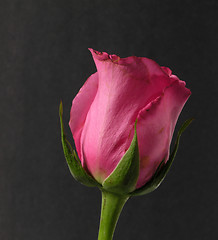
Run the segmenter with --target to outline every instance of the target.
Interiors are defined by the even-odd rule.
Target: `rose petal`
[[[72,107],[71,108],[69,125],[74,138],[75,143],[79,158],[80,158],[82,162],[83,164],[83,160],[81,157],[81,153],[80,138],[87,114],[94,99],[95,98],[98,87],[98,73],[95,73],[89,77],[74,99],[72,103]]]
[[[181,81],[175,81],[170,86],[166,88],[163,94],[150,103],[143,109],[139,112],[137,126],[137,132],[139,148],[140,158],[140,171],[139,178],[137,184],[137,188],[143,186],[152,177],[161,161],[164,159],[168,159],[169,153],[169,149],[170,145],[176,122],[181,111],[184,105],[191,93],[189,89],[185,88],[185,83]]]
[[[164,66],[161,67],[164,72],[169,76],[173,75],[172,74],[171,68],[170,70],[168,67],[162,67]]]

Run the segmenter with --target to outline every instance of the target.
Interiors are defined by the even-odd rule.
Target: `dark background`
[[[192,95],[181,114],[176,130],[187,118],[194,117],[195,120],[182,136],[180,148],[173,166],[166,179],[157,191],[145,196],[130,199],[125,206],[118,223],[114,239],[182,240],[187,239],[217,239],[218,234],[217,223],[218,210],[217,175],[218,170],[217,157],[217,94],[218,79],[217,56],[218,28],[217,24],[218,4],[217,0],[182,0],[137,0],[133,1],[113,0],[12,0],[8,1],[0,0],[0,129],[0,240],[48,240],[97,239],[101,196],[97,189],[84,187],[75,181],[68,170],[61,147],[58,113],[59,102],[62,98],[64,105],[64,120],[68,138],[73,142],[68,126],[69,113],[72,100],[88,76],[96,71],[92,58],[87,48],[91,47],[97,50],[117,54],[122,57],[133,55],[150,57],[160,64],[171,68],[176,75],[187,82],[187,87],[191,89]]]

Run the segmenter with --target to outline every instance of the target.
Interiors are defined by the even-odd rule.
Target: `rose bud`
[[[143,57],[133,57],[121,58],[115,55],[110,55],[104,52],[97,52],[90,48],[97,70],[97,72],[90,76],[72,102],[69,125],[74,139],[78,157],[75,152],[70,153],[69,144],[65,144],[65,155],[68,154],[68,164],[74,177],[81,182],[87,185],[103,187],[104,189],[120,193],[133,193],[133,195],[142,194],[152,191],[158,186],[165,176],[174,158],[178,145],[177,141],[176,149],[169,158],[169,150],[175,126],[179,115],[185,103],[191,94],[190,90],[185,87],[185,82],[180,80],[177,76],[173,75],[170,69],[166,67],[160,67],[157,63],[150,59]],[[178,141],[182,131],[191,121],[190,119],[183,127],[178,136]],[[74,172],[73,168],[79,169],[79,172]]]
[[[129,197],[146,194],[156,189],[163,180],[170,168],[177,151],[181,134],[193,119],[188,120],[183,124],[178,133],[174,150],[169,154],[170,146],[175,126],[179,115],[184,105],[191,93],[185,86],[185,82],[178,79],[169,68],[161,67],[151,59],[140,57],[133,57],[121,58],[117,56],[99,52],[90,49],[98,71],[90,76],[73,101],[70,116],[69,126],[73,135],[78,156],[68,142],[64,133],[62,117],[63,112],[62,103],[60,105],[60,115],[62,143],[65,156],[70,170],[75,179],[88,186],[98,186],[102,192],[102,205],[98,240],[112,240],[115,227],[121,211]]]

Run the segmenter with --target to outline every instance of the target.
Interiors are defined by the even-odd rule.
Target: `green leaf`
[[[60,121],[61,129],[61,137],[64,154],[70,171],[72,175],[76,180],[85,185],[91,187],[100,186],[100,184],[92,177],[85,171],[81,164],[81,162],[78,157],[74,149],[73,151],[72,148],[70,144],[66,138],[64,131],[62,116],[63,116],[63,106],[61,101],[60,105],[59,110]]]
[[[102,184],[103,188],[104,189],[110,192],[112,192],[120,194],[125,194],[130,192],[134,190],[136,185],[139,174],[139,156],[138,145],[136,129],[136,122],[135,125],[135,131],[133,139],[129,148],[126,152],[125,154],[114,170],[105,180]]]
[[[132,196],[138,196],[147,194],[153,191],[159,186],[166,176],[172,164],[177,152],[181,135],[190,124],[193,120],[194,119],[187,119],[183,124],[178,133],[174,149],[169,158],[169,159],[165,165],[164,162],[164,158],[158,167],[154,175],[151,180],[142,187],[138,189],[131,193],[129,194]]]

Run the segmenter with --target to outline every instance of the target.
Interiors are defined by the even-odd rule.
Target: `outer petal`
[[[172,74],[171,68],[170,70],[168,67],[161,67],[164,72],[169,76],[173,75]]]
[[[162,70],[160,66],[150,59],[144,58],[130,57],[122,59],[115,55],[109,55],[106,53],[101,53],[91,50],[98,71],[99,81],[98,91],[92,104],[88,112],[87,116],[81,136],[81,148],[82,158],[86,164],[87,168],[96,179],[101,182],[111,173],[121,159],[128,147],[129,147],[131,130],[139,111],[150,102],[162,93],[164,89],[174,81]]]
[[[179,81],[175,81],[170,86],[166,88],[162,95],[157,98],[140,111],[138,116],[137,131],[139,148],[140,158],[140,172],[137,187],[138,188],[142,186],[152,177],[161,161],[165,158],[167,161],[169,154],[169,149],[172,138],[173,133],[178,117],[184,105],[191,93],[185,86],[185,82]]]
[[[81,152],[80,139],[82,131],[87,115],[87,114],[94,99],[95,98],[98,87],[98,73],[95,73],[89,77],[74,99],[72,103],[72,107],[71,108],[69,125],[74,138],[75,143],[78,154],[83,164],[83,160],[81,157]]]
[[[172,75],[172,73],[171,69],[170,69],[167,67],[161,67],[164,72],[169,76],[172,81],[176,81],[175,80],[179,81],[179,79],[176,75]]]

